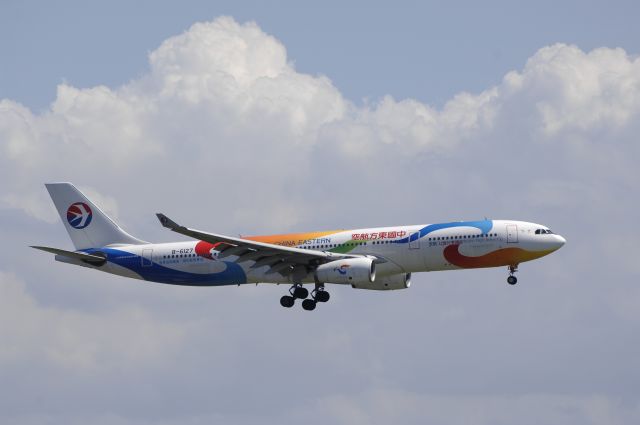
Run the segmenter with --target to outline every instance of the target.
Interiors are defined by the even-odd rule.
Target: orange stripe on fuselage
[[[292,246],[303,245],[306,241],[323,237],[341,232],[342,231],[323,231],[319,232],[312,232],[298,233],[274,235],[258,236],[254,236],[242,237],[245,239],[260,242],[286,246]]]

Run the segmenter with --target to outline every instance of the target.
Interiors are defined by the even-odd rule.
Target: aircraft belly
[[[252,270],[249,266],[245,268],[247,275],[247,281],[253,283],[292,283],[292,278],[288,275],[283,275],[279,273],[275,272],[271,273],[269,272],[270,268],[267,266],[263,266]],[[302,282],[309,283],[314,282],[312,273],[302,279]]]

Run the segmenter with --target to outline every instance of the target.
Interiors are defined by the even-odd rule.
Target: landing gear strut
[[[290,290],[291,295],[295,298],[300,299],[304,299],[308,297],[309,293],[309,291],[300,284],[295,284]]]
[[[280,303],[282,307],[289,308],[295,304],[295,299],[302,299],[302,308],[305,310],[310,311],[314,310],[318,302],[327,302],[330,298],[330,294],[324,288],[324,284],[316,284],[315,288],[311,293],[311,298],[306,298],[310,295],[308,290],[299,283],[295,283],[289,290],[290,295],[281,296]]]
[[[507,279],[508,284],[513,285],[514,285],[517,283],[517,279],[515,275],[515,274],[517,271],[517,265],[511,265],[508,267],[509,271],[509,276]]]

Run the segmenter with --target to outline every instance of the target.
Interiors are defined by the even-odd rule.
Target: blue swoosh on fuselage
[[[121,250],[110,248],[86,250],[84,252],[90,253],[95,252],[101,252],[107,255],[107,261],[130,270],[141,276],[145,280],[162,283],[178,285],[195,286],[217,286],[243,284],[247,282],[246,275],[243,269],[237,264],[233,262],[224,262],[227,268],[223,271],[218,273],[194,273],[177,270],[153,262],[149,265],[142,266],[142,257],[132,253]]]
[[[416,232],[402,239],[395,241],[397,243],[407,243],[421,238],[435,231],[449,228],[462,227],[473,227],[481,230],[482,234],[486,234],[493,228],[493,224],[492,220],[482,220],[480,221],[452,222],[446,223],[441,223],[428,225]]]

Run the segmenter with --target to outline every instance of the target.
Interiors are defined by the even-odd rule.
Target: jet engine
[[[314,275],[316,282],[321,283],[350,284],[360,284],[365,285],[374,283],[376,273],[374,260],[370,258],[350,258],[338,260],[323,264],[317,267]]]
[[[358,289],[381,290],[390,290],[405,289],[410,287],[411,283],[411,273],[401,274],[397,274],[383,277],[378,279],[374,282],[362,283],[358,282],[356,283],[352,283],[352,287]]]

